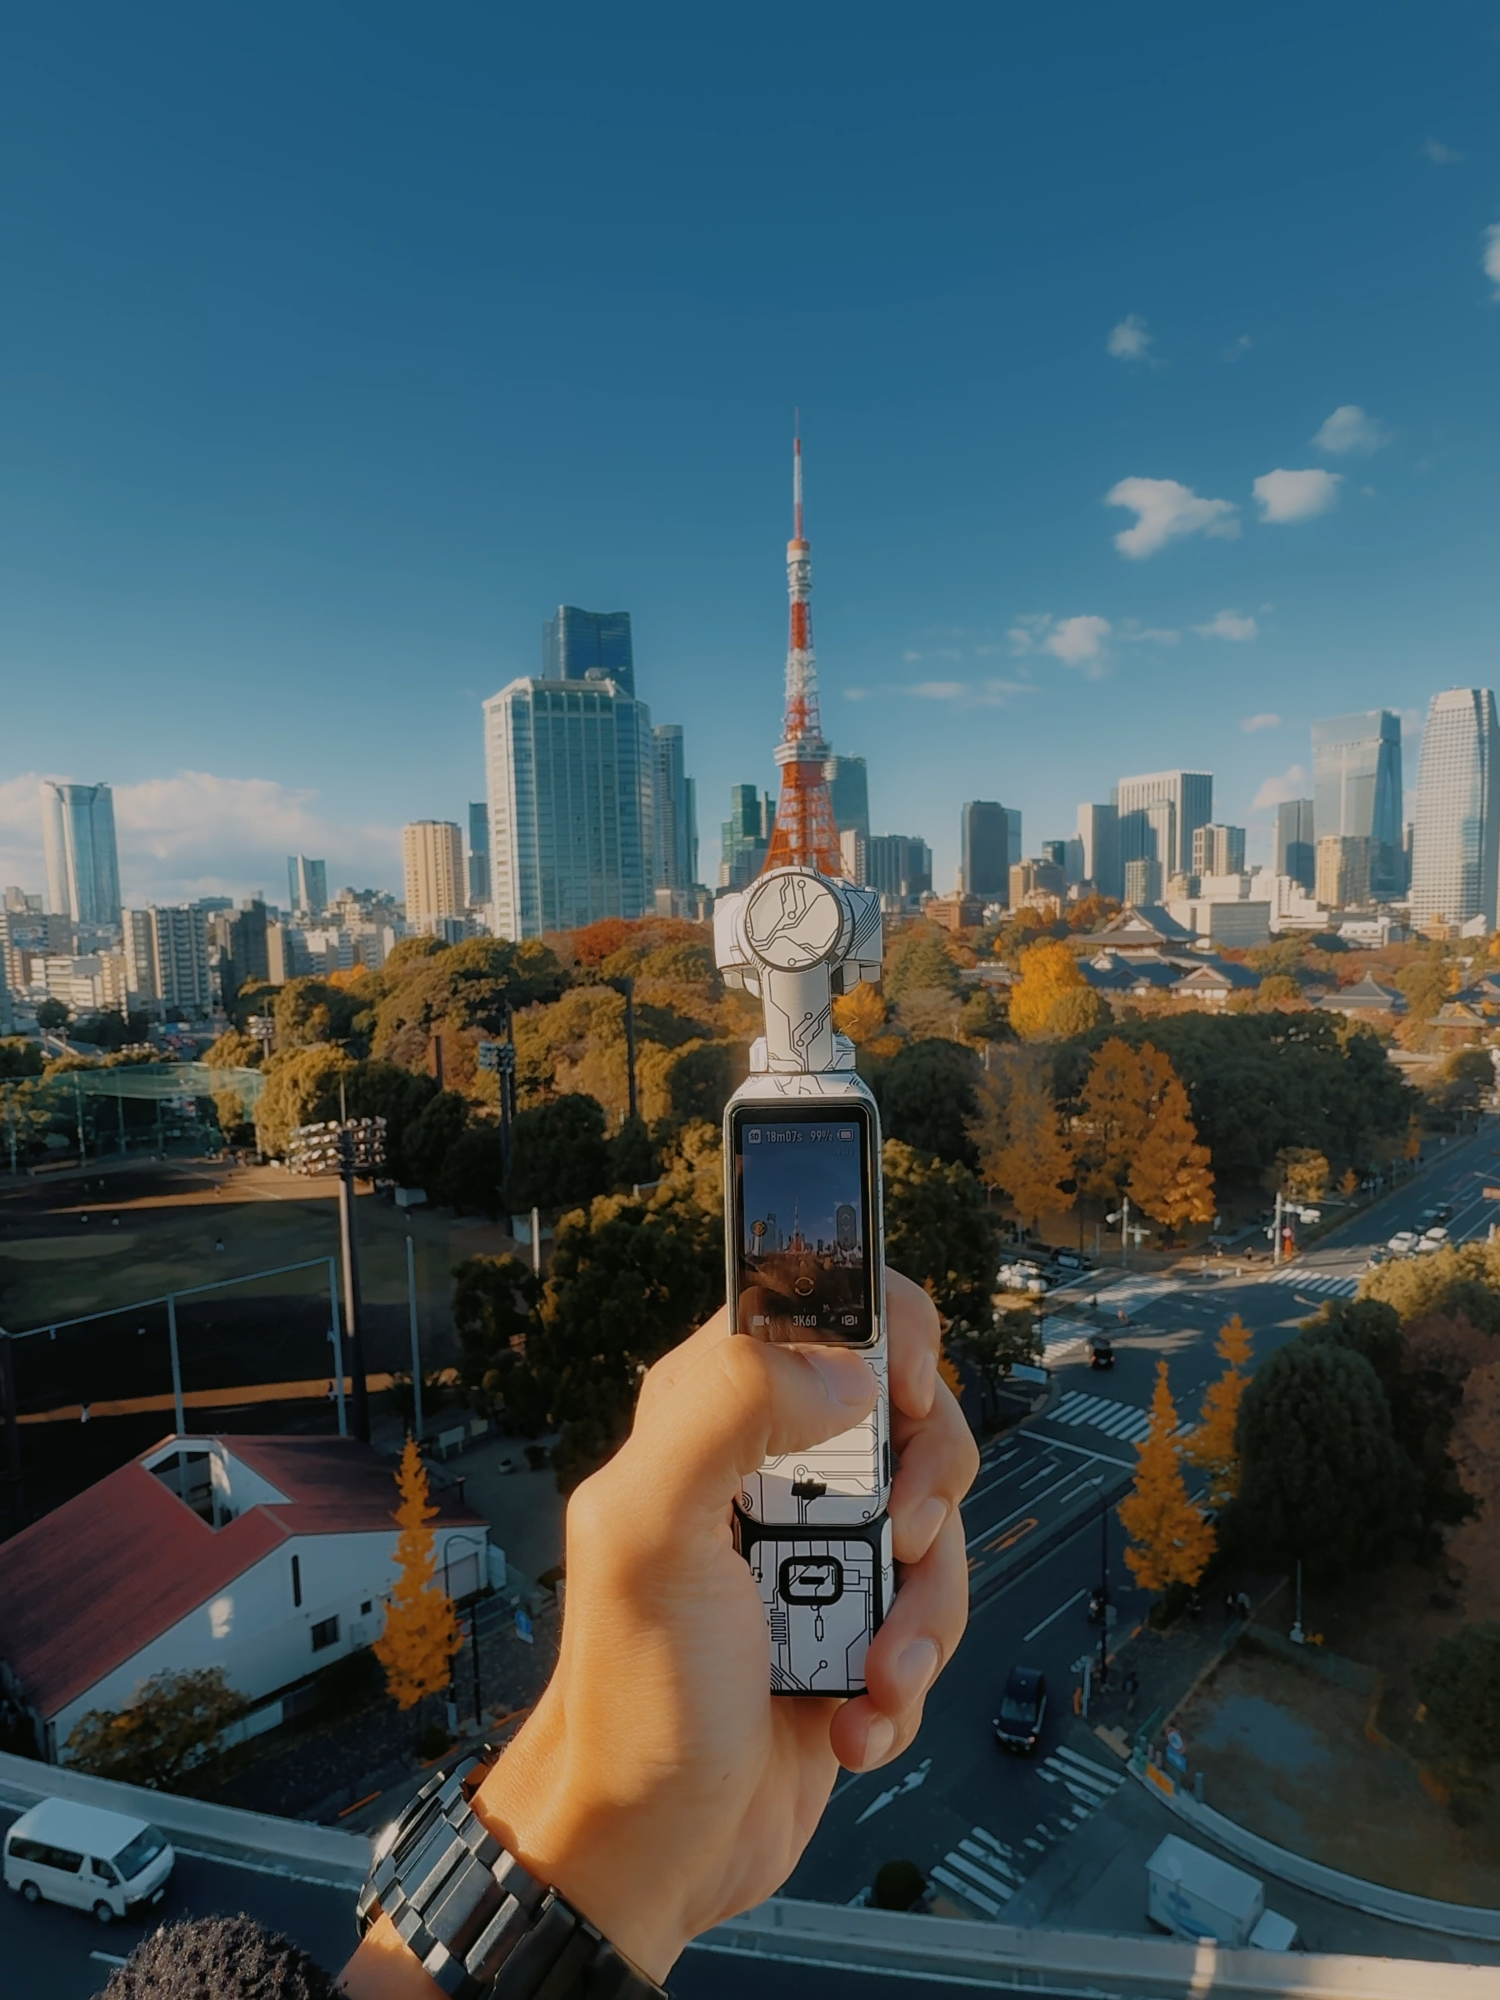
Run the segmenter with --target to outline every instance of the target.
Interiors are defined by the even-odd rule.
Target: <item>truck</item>
[[[1296,1924],[1265,1906],[1263,1885],[1259,1880],[1176,1835],[1167,1834],[1147,1860],[1147,1916],[1154,1926],[1190,1941],[1208,1940],[1232,1948],[1249,1947],[1286,1952],[1297,1946]]]

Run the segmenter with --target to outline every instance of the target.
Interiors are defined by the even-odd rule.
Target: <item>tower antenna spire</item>
[[[774,754],[782,773],[782,788],[764,869],[799,865],[836,878],[845,874],[824,766],[830,750],[822,735],[811,624],[811,552],[804,531],[800,410],[794,420],[794,534],[787,551],[790,626],[786,670],[786,701],[782,739]]]

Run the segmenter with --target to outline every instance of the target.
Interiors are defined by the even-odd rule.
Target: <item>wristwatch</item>
[[[665,1991],[634,1966],[552,1888],[534,1878],[479,1821],[469,1803],[498,1754],[487,1744],[484,1752],[434,1776],[379,1838],[371,1871],[357,1903],[357,1919],[361,1937],[383,1913],[441,1991],[457,2000],[669,2000]]]

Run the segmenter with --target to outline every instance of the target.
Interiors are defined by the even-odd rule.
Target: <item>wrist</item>
[[[550,1690],[487,1776],[470,1803],[480,1821],[534,1877],[552,1887],[630,1961],[660,1985],[691,1936],[673,1885],[654,1869],[635,1815],[624,1805],[599,1798],[571,1764],[559,1706]]]

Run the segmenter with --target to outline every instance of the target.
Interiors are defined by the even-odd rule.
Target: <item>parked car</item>
[[[1174,1834],[1166,1834],[1147,1861],[1147,1919],[1155,1926],[1194,1943],[1206,1939],[1231,1948],[1251,1947],[1282,1952],[1295,1948],[1298,1938],[1296,1924],[1265,1906],[1263,1885],[1258,1879]]]
[[[4,1844],[3,1875],[6,1886],[33,1904],[45,1900],[89,1910],[104,1924],[161,1901],[176,1859],[173,1848],[159,1829],[142,1819],[63,1799],[49,1797],[20,1816],[7,1831]]]
[[[1116,1362],[1112,1341],[1108,1337],[1096,1334],[1090,1337],[1090,1367],[1095,1370],[1111,1370]]]
[[[1001,1699],[999,1716],[992,1720],[997,1741],[1002,1748],[1015,1753],[1028,1755],[1034,1752],[1039,1740],[1047,1708],[1046,1676],[1038,1669],[1017,1665],[1011,1669]]]
[[[1377,1246],[1369,1255],[1366,1266],[1367,1269],[1375,1268],[1391,1260],[1391,1252],[1387,1246]]]
[[[1054,1270],[1063,1273],[1075,1274],[1090,1271],[1093,1267],[1092,1261],[1084,1252],[1068,1249],[1059,1249],[1054,1254],[1051,1260]]]
[[[1417,1239],[1413,1247],[1413,1254],[1418,1256],[1436,1253],[1448,1246],[1447,1231],[1439,1229],[1426,1232]]]
[[[1455,1212],[1452,1203],[1442,1203],[1430,1207],[1422,1211],[1418,1218],[1418,1222],[1424,1233],[1429,1233],[1432,1226],[1448,1224],[1452,1220]]]
[[[1432,1243],[1439,1247],[1447,1247],[1451,1241],[1449,1229],[1439,1223],[1424,1230],[1422,1238],[1423,1243]]]
[[[1402,1230],[1388,1240],[1387,1249],[1393,1257],[1406,1257],[1413,1253],[1419,1240],[1417,1233],[1411,1230]]]
[[[1007,1263],[999,1268],[996,1281],[1004,1289],[1025,1292],[1032,1295],[1044,1295],[1049,1288],[1049,1281],[1037,1267],[1028,1263]]]

